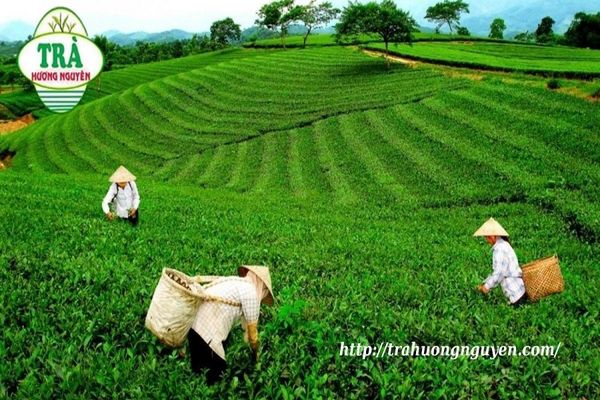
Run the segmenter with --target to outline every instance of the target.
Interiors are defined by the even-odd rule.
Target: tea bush
[[[599,168],[598,134],[600,119],[596,104],[559,93],[491,80],[479,82],[445,76],[428,67],[385,69],[381,62],[347,48],[326,47],[314,49],[257,53],[196,65],[194,60],[185,72],[153,65],[145,82],[127,78],[127,69],[112,93],[92,100],[65,115],[46,117],[20,132],[0,137],[0,150],[15,150],[14,166],[0,173],[0,360],[0,397],[19,398],[488,398],[597,398],[600,336],[598,300]],[[259,328],[262,345],[261,360],[255,366],[239,329],[233,331],[227,351],[229,365],[222,381],[213,386],[191,372],[188,356],[165,348],[144,327],[145,314],[162,268],[173,267],[190,274],[230,275],[243,263],[270,265],[277,302],[274,308],[263,307]],[[492,271],[488,245],[470,235],[492,215],[507,228],[521,263],[558,253],[566,284],[565,292],[514,310],[497,289],[487,299],[473,289]],[[339,356],[340,342],[411,344],[426,345],[562,345],[556,358],[358,358]],[[99,205],[108,187],[107,175],[122,162],[137,175],[142,198],[139,227],[105,220]]]

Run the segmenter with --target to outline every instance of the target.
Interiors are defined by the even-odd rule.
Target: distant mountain
[[[242,30],[241,41],[246,41],[252,38],[259,39],[265,39],[269,38],[278,37],[278,33],[264,28],[256,26],[251,27]],[[306,33],[306,29],[304,25],[298,24],[291,24],[288,28],[288,35],[294,36],[295,35],[303,35]],[[335,33],[335,28],[336,27],[332,26],[314,29],[311,33],[314,34],[331,34]]]
[[[137,41],[161,43],[170,42],[180,40],[191,39],[194,34],[189,32],[177,29],[155,33],[150,33],[141,31],[130,33],[124,33],[112,30],[101,33],[111,41],[123,46],[134,45]],[[201,36],[205,33],[201,33],[199,35]]]
[[[5,57],[11,57],[17,55],[22,45],[22,43],[17,41],[10,41],[12,42],[4,41],[0,40],[0,58]]]
[[[276,36],[276,33],[261,27],[255,26],[251,26],[253,27],[247,28],[242,30],[241,34],[241,38],[242,42],[252,39],[259,39],[257,40],[270,38]]]
[[[121,32],[117,30],[107,30],[109,31],[102,32],[101,35],[106,36],[108,38],[109,38],[116,35],[121,34]]]
[[[515,33],[527,31],[533,32],[543,17],[550,16],[555,20],[554,31],[558,33],[564,33],[568,28],[575,14],[580,11],[596,13],[600,11],[600,3],[587,0],[554,1],[550,2],[545,0],[531,0],[508,6],[503,1],[496,7],[478,7],[478,3],[471,2],[471,13],[464,16],[461,21],[462,25],[467,27],[473,34],[489,35],[489,26],[494,18],[504,18],[507,28],[505,36],[509,37]]]
[[[13,41],[26,40],[29,35],[33,35],[35,27],[24,22],[20,21],[11,21],[6,23],[0,24],[0,40],[7,41]]]
[[[420,32],[425,33],[434,33],[435,31],[435,29],[430,27],[424,26],[420,26],[419,24],[418,28]]]

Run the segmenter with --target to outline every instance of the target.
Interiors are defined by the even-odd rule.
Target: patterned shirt
[[[102,203],[102,209],[106,215],[110,210],[109,205],[114,202],[117,216],[121,218],[129,218],[129,209],[133,208],[137,210],[139,208],[140,198],[136,183],[132,181],[127,183],[124,189],[122,189],[116,184],[111,184],[111,185]]]
[[[192,329],[199,334],[215,353],[225,360],[225,352],[222,343],[227,337],[233,326],[239,322],[243,316],[247,323],[258,323],[260,311],[260,300],[257,295],[255,286],[247,279],[236,277],[228,277],[207,287],[205,293],[241,303],[241,306],[234,306],[215,301],[203,302],[200,306],[193,324]]]
[[[499,237],[492,248],[493,254],[493,271],[484,282],[484,286],[489,290],[500,284],[504,294],[509,300],[511,304],[520,299],[525,293],[525,288],[522,276],[522,272],[519,266],[516,254],[508,242]]]

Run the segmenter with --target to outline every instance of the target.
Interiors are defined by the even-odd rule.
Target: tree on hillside
[[[535,33],[536,41],[542,43],[547,43],[553,39],[553,32],[552,28],[555,22],[550,16],[545,16],[541,21],[537,28]]]
[[[19,78],[20,74],[13,70],[9,70],[6,74],[6,78],[5,79],[7,84],[11,85],[11,90],[15,91],[14,90],[14,86],[17,82]]]
[[[463,36],[469,36],[471,35],[469,30],[467,29],[469,28],[464,27],[460,26],[462,27],[458,27],[457,32],[458,35]]]
[[[528,31],[524,32],[522,32],[517,34],[514,36],[514,40],[522,42],[533,42],[535,38],[535,34]]]
[[[300,8],[298,20],[304,23],[306,30],[303,39],[303,47],[306,46],[307,39],[313,29],[324,26],[336,18],[340,11],[339,9],[333,7],[333,5],[329,2],[324,2],[317,5],[315,0],[311,0],[309,4],[304,6],[296,6]]]
[[[489,38],[498,39],[503,39],[504,37],[504,32],[507,28],[505,22],[502,18],[497,18],[492,21],[492,22],[490,26],[490,31]]]
[[[596,14],[588,14],[581,12],[576,14],[569,28],[565,34],[565,38],[568,44],[579,47],[588,47],[594,49],[600,49],[600,12]]]
[[[438,24],[436,27],[436,33],[439,33],[440,28],[444,25],[447,24],[451,34],[453,31],[453,27],[458,28],[461,14],[464,13],[469,13],[469,5],[461,0],[444,0],[443,2],[435,4],[427,9],[425,19]]]
[[[294,6],[294,0],[279,0],[263,5],[258,12],[258,18],[255,22],[258,26],[265,27],[273,31],[278,31],[279,33],[282,45],[285,49],[285,43],[284,39],[287,34],[289,26],[291,23],[299,19],[302,10],[299,6]]]
[[[216,49],[217,44],[213,41],[206,35],[202,35],[194,34],[191,39],[182,41],[184,42],[184,51],[185,55],[197,54],[208,51],[212,51]]]
[[[354,2],[350,2],[348,6],[344,8],[339,22],[336,26],[338,42],[345,36],[355,36],[361,34],[375,34],[380,36],[384,42],[385,46],[386,60],[386,65],[389,69],[388,49],[389,43],[412,42],[412,32],[417,30],[417,26],[415,21],[408,12],[398,9],[393,0],[383,0],[381,3],[371,2],[364,4]]]
[[[172,44],[170,51],[170,55],[168,51],[167,52],[167,56],[165,57],[169,58],[169,54],[172,58],[179,58],[184,56],[184,52],[185,50],[183,41],[179,40],[175,40]]]
[[[210,28],[211,40],[221,47],[225,47],[231,43],[235,41],[239,41],[241,36],[241,30],[240,25],[235,23],[232,18],[227,18],[220,20],[213,23]]]
[[[101,51],[104,56],[104,60],[105,62],[104,66],[103,71],[110,71],[114,62],[114,53],[116,49],[116,44],[109,41],[107,37],[103,35],[95,35],[92,40]]]

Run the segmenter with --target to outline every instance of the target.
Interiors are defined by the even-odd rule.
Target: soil
[[[389,61],[399,63],[410,66],[414,66],[418,64],[420,64],[420,62],[406,58],[405,58],[390,54],[386,57]],[[363,52],[368,55],[374,57],[379,57],[384,56],[384,53],[382,52],[364,49]]]
[[[30,113],[16,119],[12,121],[0,121],[0,135],[7,134],[21,129],[31,124],[36,121]]]
[[[0,171],[8,168],[13,165],[12,164],[12,160],[15,154],[14,152],[7,151],[5,152],[0,153]]]
[[[443,71],[444,75],[451,77],[454,77],[470,79],[472,80],[479,81],[483,80],[484,76],[484,75],[482,71],[469,72],[458,71],[447,70]]]
[[[593,102],[600,102],[600,88],[597,92],[589,96],[588,97],[589,100]]]
[[[463,78],[469,79],[475,81],[481,81],[487,76],[496,76],[501,78],[504,82],[513,83],[523,83],[518,79],[514,79],[510,78],[511,72],[492,71],[474,68],[460,68],[430,63],[441,69],[443,74],[450,77]],[[600,94],[594,94],[590,95],[580,88],[569,87],[557,89],[557,91],[595,103],[600,103]],[[423,62],[401,57],[394,55],[389,55],[387,58],[392,62],[398,62],[413,67],[419,64],[423,64]],[[364,54],[374,57],[381,57],[385,55],[383,51],[363,49]],[[475,42],[464,42],[464,44],[472,44]]]

